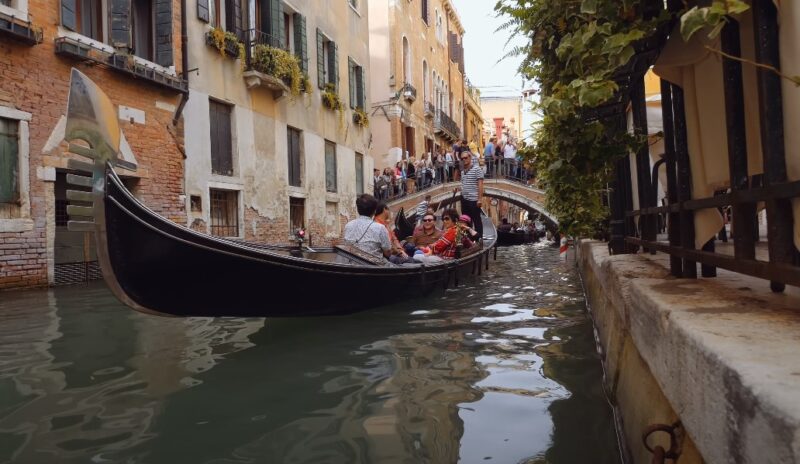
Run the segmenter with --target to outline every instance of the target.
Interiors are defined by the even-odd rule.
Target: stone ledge
[[[606,243],[584,241],[578,246],[583,273],[590,270],[614,308],[605,310],[617,311],[636,348],[705,460],[710,463],[800,463],[800,298],[794,295],[772,294],[760,280],[719,270],[719,278],[692,280],[669,277],[663,256],[633,255],[609,256]]]

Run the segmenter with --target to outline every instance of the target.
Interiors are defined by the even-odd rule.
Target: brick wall
[[[54,53],[54,44],[59,22],[59,2],[55,0],[29,0],[29,17],[35,26],[43,28],[44,42],[32,47],[16,42],[5,36],[0,36],[0,105],[9,106],[32,114],[30,125],[30,200],[34,229],[24,232],[0,233],[0,289],[42,286],[48,284],[47,264],[49,257],[47,242],[47,225],[55,219],[47,216],[48,202],[52,202],[52,185],[38,178],[37,169],[53,162],[52,158],[45,162],[45,156],[63,157],[58,153],[42,154],[44,146],[65,111],[70,69],[75,66],[97,83],[109,96],[115,105],[125,105],[145,112],[145,124],[122,122],[122,129],[139,164],[142,176],[133,192],[155,211],[177,222],[185,223],[186,219],[183,202],[179,201],[179,195],[183,194],[183,157],[181,150],[183,129],[170,127],[173,112],[156,108],[156,101],[178,106],[178,93],[100,66],[90,66]],[[180,73],[180,0],[173,1],[174,62]]]

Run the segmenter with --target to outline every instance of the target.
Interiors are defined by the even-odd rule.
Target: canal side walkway
[[[606,242],[583,241],[577,244],[577,260],[602,350],[606,374],[605,385],[616,408],[630,462],[650,462],[652,456],[642,444],[642,434],[647,426],[658,423],[670,425],[680,418],[686,433],[680,464],[694,462],[723,463],[800,463],[800,291],[790,286],[785,294],[772,294],[768,282],[718,269],[718,277],[710,279],[677,279],[669,275],[668,256],[663,253],[610,256]],[[667,446],[668,434],[656,433],[649,441]]]

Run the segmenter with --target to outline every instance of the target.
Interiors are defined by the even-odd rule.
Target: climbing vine
[[[608,217],[608,210],[603,201],[604,193],[611,178],[615,162],[637,148],[644,141],[629,134],[615,122],[589,116],[594,109],[617,102],[620,88],[616,78],[636,53],[638,45],[654,35],[667,18],[666,14],[645,20],[640,0],[500,0],[496,5],[496,12],[509,18],[503,27],[527,39],[526,45],[512,50],[511,54],[523,57],[519,70],[525,78],[537,81],[541,95],[539,107],[544,117],[535,131],[535,149],[527,152],[537,173],[539,185],[546,190],[546,208],[558,218],[563,232],[575,236],[592,236],[602,221]]]
[[[546,191],[546,208],[557,217],[564,232],[576,236],[592,235],[609,213],[602,201],[616,161],[639,148],[645,139],[628,134],[618,121],[597,117],[597,110],[619,102],[619,77],[624,74],[631,59],[670,19],[669,13],[662,10],[656,18],[644,13],[645,5],[654,3],[638,0],[498,0],[494,9],[508,21],[500,27],[526,39],[525,45],[512,49],[508,55],[523,57],[519,70],[523,77],[537,82],[541,97],[538,107],[544,117],[535,129],[535,148],[524,152],[535,168],[539,183]],[[751,6],[742,0],[712,0],[707,6],[690,8],[680,12],[681,33],[685,41],[698,31],[716,37],[729,19],[747,11]],[[730,58],[771,71],[800,86],[800,76],[789,76],[770,66],[726,55]],[[723,56],[723,51],[710,47],[710,51]]]

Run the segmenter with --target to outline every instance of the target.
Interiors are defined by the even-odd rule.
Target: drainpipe
[[[186,0],[181,0],[181,63],[183,79],[187,82],[187,91],[180,93],[178,107],[172,121],[173,126],[177,126],[180,117],[189,97],[188,88],[189,70],[188,61],[188,25],[186,12],[187,8]]]

